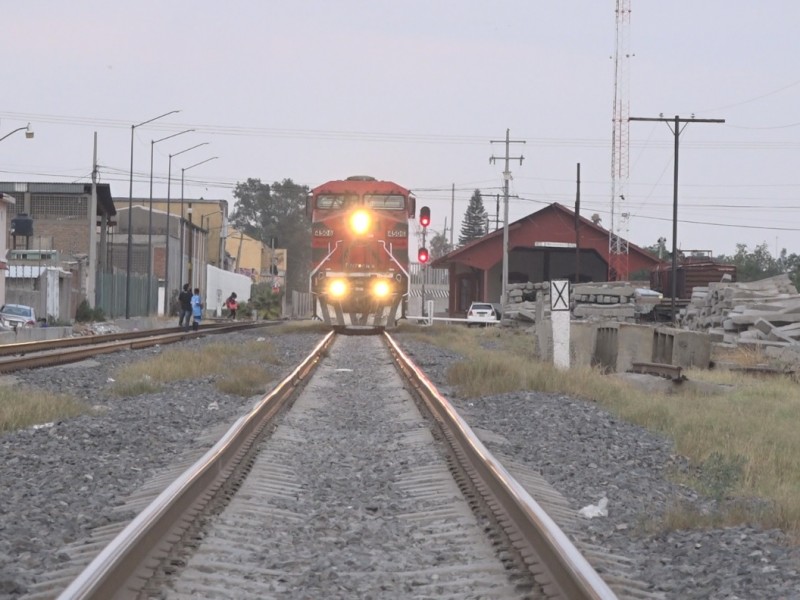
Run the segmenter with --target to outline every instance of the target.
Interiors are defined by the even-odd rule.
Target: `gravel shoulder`
[[[522,392],[475,399],[458,398],[446,382],[447,367],[461,359],[459,355],[398,335],[400,344],[443,392],[472,427],[488,430],[507,440],[499,443],[495,434],[485,442],[490,451],[509,456],[539,472],[578,510],[607,498],[608,515],[585,520],[581,540],[596,544],[634,561],[638,578],[649,583],[669,599],[800,599],[800,549],[791,546],[783,532],[743,526],[701,531],[676,531],[655,535],[647,534],[641,525],[659,517],[672,502],[680,501],[706,511],[714,507],[711,499],[701,497],[689,488],[672,483],[667,476],[672,469],[685,467],[685,459],[676,455],[672,441],[617,418],[593,402],[557,394]]]

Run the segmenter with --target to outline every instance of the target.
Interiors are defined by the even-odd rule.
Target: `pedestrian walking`
[[[234,291],[225,302],[225,304],[229,311],[229,318],[235,320],[237,315],[238,305],[237,295]]]
[[[192,303],[191,305],[192,295],[189,283],[185,283],[178,297],[179,307],[179,327],[183,328],[186,332],[189,329],[192,312]]]
[[[194,293],[191,297],[192,325],[192,330],[198,331],[202,315],[203,306],[199,288],[195,288]]]

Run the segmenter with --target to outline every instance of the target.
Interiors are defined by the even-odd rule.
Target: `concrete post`
[[[569,280],[552,280],[550,289],[553,351],[553,364],[560,369],[569,369],[570,365],[570,313]]]

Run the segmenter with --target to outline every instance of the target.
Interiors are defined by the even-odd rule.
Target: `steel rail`
[[[24,355],[28,353],[44,351],[59,348],[71,347],[105,343],[114,341],[147,337],[156,334],[163,334],[184,332],[186,331],[178,327],[170,327],[159,329],[130,331],[83,336],[73,336],[61,338],[23,342],[16,342],[5,344],[0,344],[0,356]],[[218,328],[235,326],[229,323],[211,323],[201,326],[200,331],[207,332]],[[247,325],[253,322],[241,322],[234,325]]]
[[[201,510],[221,486],[225,478],[247,460],[260,432],[306,381],[332,343],[335,334],[331,331],[296,369],[263,398],[249,414],[237,420],[221,440],[165,490],[117,536],[61,594],[58,600],[105,600],[118,597],[122,594],[134,596],[148,578],[158,567],[157,557],[166,557],[173,542],[188,528],[188,516]]]
[[[400,348],[390,335],[384,331],[384,336],[399,369],[414,387],[413,391],[425,404],[446,432],[455,453],[481,493],[491,493],[490,507],[499,504],[498,521],[503,527],[539,583],[543,585],[546,592],[572,600],[612,600],[618,598],[615,594],[547,513],[490,453],[452,406],[438,391],[434,385]]]
[[[24,346],[6,354],[0,354],[0,373],[7,373],[23,369],[52,366],[76,362],[98,355],[130,349],[139,349],[157,345],[173,343],[187,339],[212,334],[219,334],[271,325],[264,322],[246,322],[229,325],[204,328],[196,332],[175,331],[171,329],[172,333],[161,333],[165,330],[151,330],[140,332],[128,332],[124,334],[105,334],[105,341],[90,337],[64,338],[46,341],[7,345],[0,348],[7,348],[11,346]]]

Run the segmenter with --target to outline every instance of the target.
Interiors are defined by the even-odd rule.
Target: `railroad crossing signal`
[[[418,262],[421,264],[426,264],[429,260],[429,254],[428,250],[424,247],[423,247],[419,249],[418,254]]]

